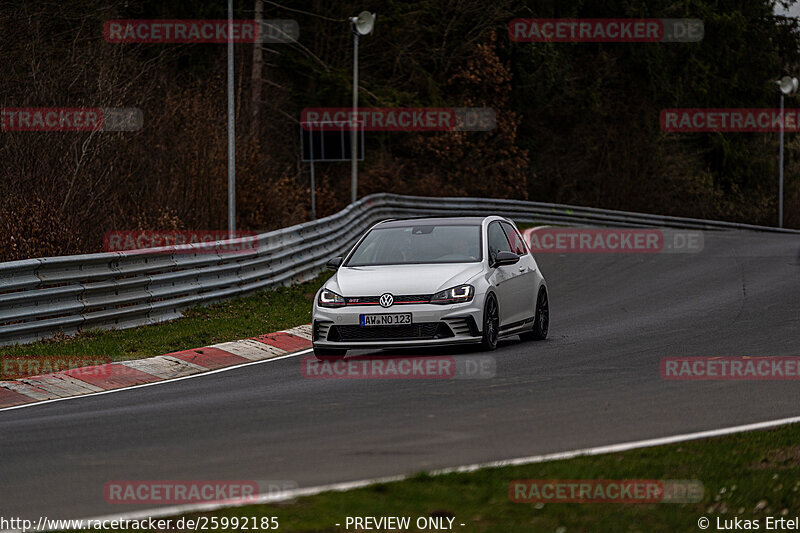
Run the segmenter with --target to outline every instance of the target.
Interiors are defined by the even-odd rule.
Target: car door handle
[[[520,266],[519,265],[518,270],[521,272],[525,271],[525,267],[524,266]]]

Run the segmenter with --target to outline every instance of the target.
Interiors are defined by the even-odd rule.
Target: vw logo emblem
[[[380,297],[379,302],[382,307],[387,308],[393,305],[394,300],[392,294],[388,293],[385,293]]]

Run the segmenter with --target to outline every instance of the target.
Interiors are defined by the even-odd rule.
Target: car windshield
[[[397,227],[378,227],[369,232],[355,250],[345,265],[349,267],[379,265],[435,263],[458,263],[481,261],[481,248],[480,225],[464,225],[422,224]]]

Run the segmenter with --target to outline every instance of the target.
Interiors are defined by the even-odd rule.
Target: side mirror
[[[496,254],[494,261],[493,267],[512,265],[518,262],[520,258],[517,254],[509,251],[501,251]]]
[[[335,257],[329,260],[326,264],[326,268],[330,270],[335,271],[340,267],[343,261],[343,259],[340,255],[339,257]]]

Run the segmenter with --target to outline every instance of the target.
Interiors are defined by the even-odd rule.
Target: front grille
[[[429,303],[432,297],[431,293],[423,295],[393,295],[394,302],[393,305],[401,305],[419,303]],[[380,296],[366,296],[362,297],[346,297],[345,300],[347,306],[368,305],[380,305],[379,302]]]
[[[328,335],[328,340],[334,342],[354,342],[392,340],[428,340],[438,338],[452,337],[453,333],[445,323],[432,322],[411,324],[372,326],[357,326],[353,325],[337,326],[331,326]]]

